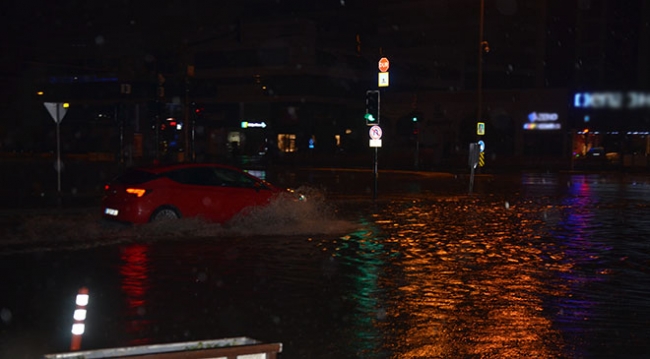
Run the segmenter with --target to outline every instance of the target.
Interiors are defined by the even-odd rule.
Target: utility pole
[[[478,96],[477,103],[477,122],[481,122],[482,118],[482,86],[483,78],[482,80],[483,72],[483,52],[487,43],[484,40],[484,0],[480,0],[479,28],[478,65],[478,75],[477,92]]]

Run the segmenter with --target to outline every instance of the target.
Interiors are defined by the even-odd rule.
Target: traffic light
[[[204,107],[203,107],[196,103],[192,103],[191,105],[192,111],[193,109],[193,114],[191,119],[194,121],[199,121],[203,119],[204,114],[205,110]]]
[[[366,93],[366,115],[365,113],[366,124],[370,126],[375,125],[379,125],[380,115],[380,92],[377,90],[367,90]]]

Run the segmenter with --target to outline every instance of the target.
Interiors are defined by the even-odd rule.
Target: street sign
[[[382,147],[382,140],[380,139],[371,139],[370,138],[369,147],[373,147],[377,148]]]
[[[478,122],[477,125],[477,135],[485,135],[485,124],[482,122]]]
[[[69,107],[68,103],[59,103],[45,102],[44,105],[48,111],[55,123],[60,123],[64,117],[67,111],[68,106]]]
[[[382,130],[380,126],[375,126],[377,125],[373,126],[369,129],[369,134],[371,139],[377,140],[381,139],[382,135]]]
[[[480,152],[485,152],[485,142],[483,140],[479,140],[478,143],[480,150]]]
[[[267,126],[268,125],[264,122],[252,122],[242,121],[240,124],[241,128],[266,128]]]
[[[379,73],[378,74],[378,87],[388,87],[389,85],[389,73],[387,72],[381,72]]]
[[[383,72],[387,72],[389,68],[389,61],[386,57],[382,57],[379,61],[378,66],[379,70],[383,73]]]
[[[57,172],[57,190],[59,194],[61,191],[61,173],[63,166],[60,156],[60,129],[59,131],[60,124],[66,113],[69,106],[69,103],[57,103],[45,102],[44,105],[53,119],[56,124],[56,151],[57,157],[56,161],[54,165]]]

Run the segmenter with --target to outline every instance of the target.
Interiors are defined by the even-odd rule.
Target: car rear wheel
[[[157,209],[151,217],[150,222],[159,222],[179,219],[180,217],[179,213],[173,208],[169,207],[164,207]]]

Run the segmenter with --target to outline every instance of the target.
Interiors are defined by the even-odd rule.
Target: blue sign
[[[479,140],[478,143],[480,150],[480,152],[484,152],[485,150],[485,144],[483,140]]]

